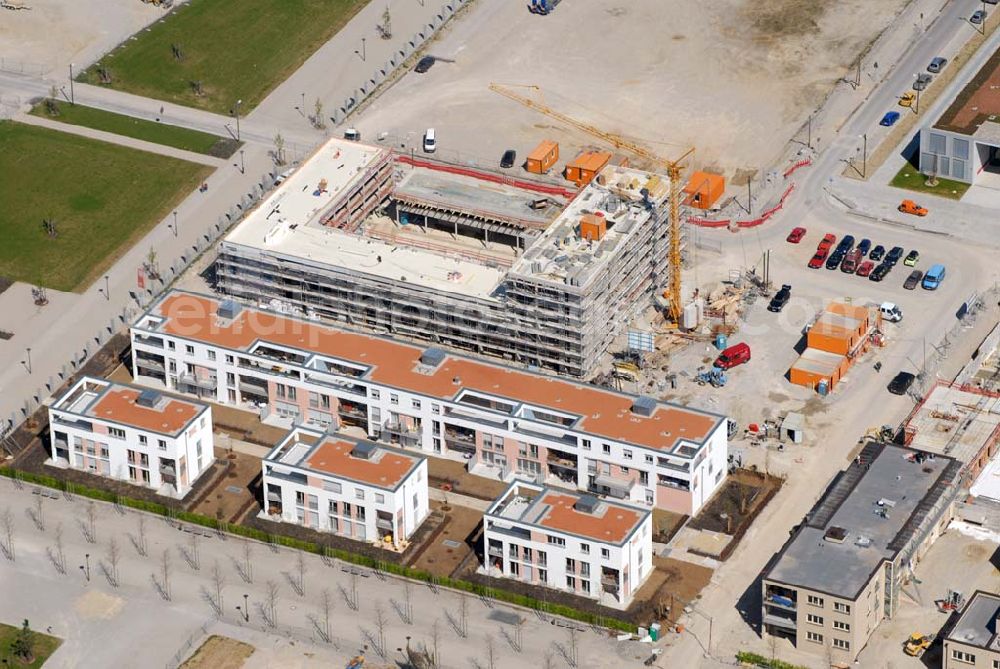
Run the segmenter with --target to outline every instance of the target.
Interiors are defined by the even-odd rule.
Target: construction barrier
[[[759,226],[765,222],[778,211],[782,209],[786,199],[796,187],[793,182],[786,190],[776,205],[769,210],[762,213],[760,217],[747,221],[737,221],[736,224],[739,228],[749,228]]]
[[[686,220],[687,223],[701,227],[710,228],[718,228],[727,227],[731,224],[731,219],[717,220],[698,218],[689,216]]]
[[[783,177],[787,179],[790,175],[800,168],[802,167],[811,165],[811,159],[805,159],[798,162],[789,167],[783,174]]]

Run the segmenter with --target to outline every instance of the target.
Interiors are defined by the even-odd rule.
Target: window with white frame
[[[818,625],[823,625],[824,621],[823,617],[812,614],[807,614],[807,622],[811,624]]]
[[[835,612],[850,614],[851,608],[849,604],[838,602],[834,602],[833,608]]]
[[[139,434],[138,438],[139,444],[144,446],[148,444],[148,439],[146,435]]]
[[[834,620],[832,624],[834,629],[842,631],[850,631],[850,624],[844,621]]]
[[[418,399],[411,399],[411,404],[412,408],[417,410],[421,409],[421,401]]]
[[[824,606],[824,598],[813,595],[808,595],[807,600],[808,604],[815,606],[822,607]]]
[[[380,504],[385,502],[385,498],[384,494],[380,493],[375,493],[375,502]]]
[[[566,542],[564,538],[549,535],[547,538],[547,542],[554,545],[561,546],[565,546]]]
[[[109,427],[108,432],[109,436],[114,437],[120,439],[125,439],[125,431],[122,429],[114,427]]]
[[[952,659],[959,662],[971,664],[975,664],[976,660],[975,654],[956,649],[952,649]]]
[[[607,548],[602,548],[601,551],[601,557],[604,559],[609,559],[610,557],[610,550]]]
[[[625,459],[627,459],[631,460],[633,457],[633,453],[631,450],[627,449],[623,449],[623,455]]]
[[[329,492],[340,493],[342,492],[342,484],[338,482],[328,481],[323,481],[323,489]]]
[[[832,638],[832,645],[836,648],[844,650],[850,650],[850,645],[849,641],[837,638]]]
[[[363,500],[365,499],[365,493],[363,489],[358,488],[355,492],[356,499]]]
[[[817,643],[823,643],[823,635],[815,632],[808,631],[806,634],[806,640]]]
[[[580,545],[580,549],[581,553],[585,554],[589,554],[590,552],[590,547],[588,543],[581,543]]]

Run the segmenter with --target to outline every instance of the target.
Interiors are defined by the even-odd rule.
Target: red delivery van
[[[714,366],[725,370],[747,362],[751,359],[751,351],[749,345],[745,343],[738,343],[723,350],[714,363]]]

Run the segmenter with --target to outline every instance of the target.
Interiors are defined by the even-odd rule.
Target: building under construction
[[[669,184],[667,177],[609,164],[581,191],[394,154],[387,149],[334,139],[323,145],[231,232],[221,244],[216,267],[219,291],[263,307],[438,344],[574,376],[588,376],[628,318],[650,305],[667,284]]]

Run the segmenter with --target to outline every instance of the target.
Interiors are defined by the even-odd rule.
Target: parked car
[[[767,308],[770,311],[776,313],[781,312],[789,300],[791,291],[791,285],[784,284],[778,292],[772,298]]]
[[[817,269],[821,268],[826,260],[829,253],[828,247],[818,249],[808,264],[808,268]]]
[[[908,276],[903,285],[903,288],[907,290],[914,290],[923,277],[923,272],[919,270],[913,270]]]
[[[921,285],[925,290],[936,290],[944,278],[946,273],[944,265],[938,264],[934,264],[926,273],[923,278]]]
[[[902,258],[904,251],[903,247],[895,246],[888,252],[884,262],[890,266],[894,266]]]
[[[872,260],[877,262],[883,258],[885,254],[885,250],[884,246],[880,245],[876,245],[871,251],[868,257]]]
[[[857,249],[861,251],[862,257],[866,256],[871,248],[872,243],[870,239],[865,238],[860,241],[857,246]]]
[[[836,242],[836,236],[832,234],[826,233],[818,245],[818,250],[822,248],[830,249]]]
[[[904,260],[904,265],[912,267],[916,265],[919,260],[919,252],[914,249],[909,252]]]
[[[898,121],[900,117],[900,113],[897,111],[890,111],[885,114],[880,121],[880,126],[892,126]]]
[[[855,248],[846,254],[840,266],[841,271],[845,273],[855,273],[863,255],[859,249]]]
[[[978,25],[983,23],[987,16],[987,12],[984,10],[976,10],[971,16],[969,20],[973,25]]]
[[[913,85],[914,90],[924,90],[929,85],[933,78],[932,75],[925,73],[920,73],[917,77]]]
[[[883,319],[889,322],[900,322],[903,318],[903,314],[901,309],[894,303],[888,302],[884,302],[879,306],[879,311]]]
[[[865,260],[859,264],[856,275],[862,277],[868,277],[871,273],[875,266],[875,262],[871,260]]]
[[[714,363],[715,367],[725,370],[750,361],[751,357],[751,351],[749,345],[745,343],[738,343],[723,350]]]
[[[428,128],[425,133],[423,139],[423,151],[427,153],[434,153],[437,147],[436,140],[436,133],[434,128]]]
[[[423,56],[418,62],[414,69],[415,73],[426,73],[434,64],[436,59],[432,56]]]
[[[904,107],[911,107],[916,99],[916,95],[913,91],[909,91],[900,97],[898,104]]]
[[[842,238],[840,242],[837,246],[837,250],[843,253],[850,251],[853,247],[855,242],[855,238],[851,235],[847,235]]]
[[[898,208],[900,212],[914,215],[922,217],[928,215],[928,209],[917,204],[912,200],[907,200],[902,201]]]
[[[881,282],[891,270],[892,266],[884,262],[873,269],[868,277],[870,281]]]
[[[904,395],[912,385],[916,378],[914,374],[907,372],[899,372],[888,385],[889,392],[898,395]]]
[[[500,168],[512,168],[516,160],[516,151],[513,149],[507,149],[503,154],[500,163]]]
[[[939,56],[932,59],[930,63],[927,68],[927,71],[933,73],[938,73],[945,67],[948,62],[948,59]]]
[[[825,264],[826,270],[834,270],[838,268],[844,257],[845,253],[839,250],[834,250],[827,259]]]
[[[796,227],[791,230],[786,240],[787,242],[796,244],[800,242],[804,236],[806,232],[806,228],[802,227]]]

